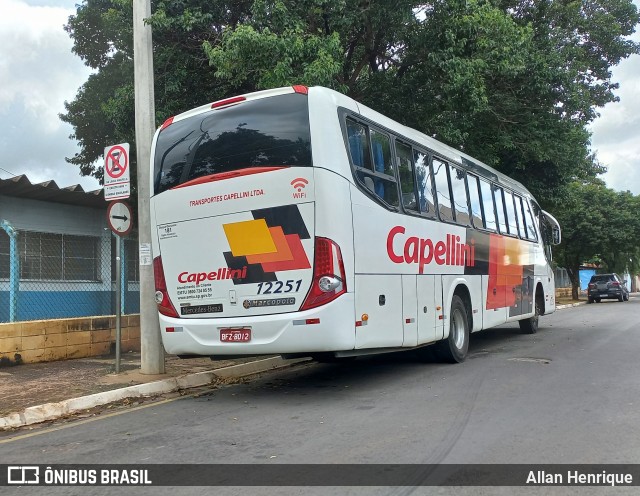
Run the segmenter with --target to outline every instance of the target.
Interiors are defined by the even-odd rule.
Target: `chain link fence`
[[[18,230],[4,224],[0,232],[0,322],[11,322],[58,318],[111,315],[115,314],[116,284],[116,247],[115,236],[108,230],[101,236],[76,235]],[[139,313],[139,263],[137,238],[129,235],[121,244],[121,310],[123,314]]]
[[[558,268],[554,269],[555,280],[555,284],[556,288],[568,288],[572,287],[572,284],[566,269],[558,267]]]

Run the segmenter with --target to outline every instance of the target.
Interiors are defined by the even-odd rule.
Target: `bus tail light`
[[[168,295],[166,282],[163,269],[161,256],[153,259],[154,274],[155,288],[156,289],[155,298],[158,308],[160,314],[170,317],[180,318]]]
[[[307,95],[308,93],[308,87],[304,85],[293,85],[292,87],[295,93],[297,93]]]
[[[211,108],[214,109],[219,108],[237,103],[245,101],[247,99],[243,96],[236,96],[238,97],[234,97],[223,100],[218,101],[211,104]]]
[[[328,238],[315,237],[314,272],[311,288],[299,310],[308,310],[328,303],[347,291],[345,278],[345,271],[340,249],[338,245]]]
[[[174,116],[172,116],[167,119],[166,119],[160,128],[160,131],[164,130],[166,128],[172,124],[174,119]]]

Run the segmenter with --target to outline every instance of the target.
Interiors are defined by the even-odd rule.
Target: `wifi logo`
[[[303,191],[309,181],[304,178],[300,177],[292,180],[290,184],[294,189],[293,198],[306,198],[306,193]]]

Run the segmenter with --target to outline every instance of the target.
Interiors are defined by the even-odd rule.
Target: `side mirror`
[[[558,221],[549,213],[545,211],[541,211],[542,216],[551,229],[551,235],[552,239],[550,241],[552,245],[557,245],[561,243],[561,228]]]

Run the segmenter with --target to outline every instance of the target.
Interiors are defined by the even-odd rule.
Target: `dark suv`
[[[611,274],[600,274],[592,276],[588,285],[588,303],[599,302],[603,299],[617,299],[621,302],[629,300],[629,292],[626,286],[626,281],[622,280],[617,274],[613,273]]]

